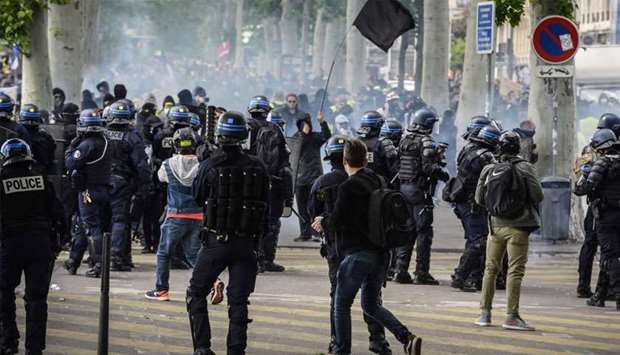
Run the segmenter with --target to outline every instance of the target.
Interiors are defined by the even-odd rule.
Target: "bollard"
[[[108,355],[109,323],[109,292],[110,270],[110,234],[104,233],[102,241],[101,272],[101,288],[100,303],[99,326],[98,349],[98,355]]]

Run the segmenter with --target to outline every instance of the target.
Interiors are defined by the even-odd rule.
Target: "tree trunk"
[[[48,43],[50,72],[53,86],[61,88],[65,93],[67,102],[79,102],[81,96],[82,76],[82,58],[83,52],[81,46],[81,35],[86,33],[82,31],[82,3],[78,0],[73,0],[65,5],[50,4],[48,16]]]
[[[528,113],[528,117],[534,121],[537,126],[535,138],[539,156],[539,160],[537,164],[538,173],[540,177],[555,175],[560,177],[571,178],[576,139],[575,132],[575,111],[574,78],[566,78],[542,79],[537,77],[535,67],[543,64],[537,57],[533,51],[530,51],[530,91]],[[573,198],[571,212],[571,222],[569,233],[571,239],[581,239],[583,231],[581,227],[583,219],[583,208],[579,202],[579,199]],[[555,13],[553,0],[541,0],[531,6],[531,29],[543,18]],[[554,123],[554,96],[556,97],[557,117],[558,122]],[[566,64],[572,65],[572,61]]]
[[[347,90],[354,95],[358,93],[361,88],[365,85],[366,78],[365,61],[366,54],[365,45],[365,40],[357,28],[352,28],[353,24],[355,19],[358,15],[365,3],[365,0],[348,0],[346,12],[346,29],[352,29],[346,40],[346,74],[345,78]]]
[[[342,86],[342,83],[344,75],[344,69],[343,52],[337,53],[338,47],[344,35],[345,27],[342,18],[336,18],[329,21],[326,26],[325,43],[323,54],[323,67],[322,67],[324,75],[328,75],[332,63],[336,57],[336,63],[333,73],[332,82],[332,86]],[[338,54],[337,59],[336,54]]]
[[[47,9],[41,8],[34,12],[29,34],[31,45],[30,55],[23,55],[22,82],[22,103],[26,104],[29,103],[37,105],[41,109],[52,109],[51,81],[49,63],[49,58],[47,36]]]
[[[459,136],[465,131],[467,124],[472,116],[485,114],[486,95],[487,89],[486,71],[488,66],[487,55],[476,54],[476,14],[478,1],[470,1],[468,10],[469,14],[467,21],[466,43],[463,70],[463,76],[456,120]],[[465,142],[457,138],[457,149],[459,150]]]
[[[98,32],[97,30],[100,22],[100,7],[101,2],[91,1],[84,1],[81,3],[82,11],[82,29],[83,33],[81,45],[82,51],[82,74],[86,73],[89,67],[96,67],[99,63],[99,43],[101,39],[98,36]]]
[[[242,43],[242,39],[244,19],[244,0],[236,0],[235,32],[236,33],[235,42],[235,53],[234,68],[239,69],[244,66],[244,44]]]
[[[270,17],[265,17],[263,21],[264,45],[262,65],[263,67],[263,71],[268,73],[275,74],[272,57],[274,51],[273,47],[274,47],[273,39],[274,19]]]
[[[421,93],[422,98],[440,114],[445,110],[449,108],[449,92],[448,83],[450,36],[449,5],[449,1],[424,0],[424,22],[423,73]]]
[[[421,94],[421,89],[423,73],[423,54],[424,32],[424,0],[416,0],[416,43],[415,48],[416,52],[415,63],[415,80],[414,95],[420,98]]]
[[[324,9],[320,7],[317,12],[314,30],[312,53],[312,61],[311,78],[322,78],[325,74],[322,70],[322,65],[323,53],[325,45],[326,35],[325,23],[324,14]]]
[[[303,86],[305,83],[307,75],[306,74],[308,41],[309,29],[309,22],[311,13],[312,1],[310,0],[303,0],[303,10],[301,32],[301,57],[299,79],[299,83]]]
[[[297,56],[299,52],[298,53],[297,19],[294,14],[295,10],[299,4],[299,0],[282,0],[282,14],[280,24],[282,43],[282,54],[286,56]]]

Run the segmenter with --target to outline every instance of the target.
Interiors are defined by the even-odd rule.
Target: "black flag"
[[[356,19],[353,24],[358,28],[362,35],[386,52],[390,49],[396,39],[404,33],[414,28],[415,24],[414,20],[409,10],[402,5],[398,0],[368,0]]]

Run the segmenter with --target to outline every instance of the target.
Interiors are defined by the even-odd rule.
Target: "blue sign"
[[[491,54],[494,50],[494,33],[495,3],[491,0],[486,2],[481,2],[477,4],[476,34],[476,50],[478,54]]]

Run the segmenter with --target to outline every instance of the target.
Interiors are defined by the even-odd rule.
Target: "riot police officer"
[[[28,145],[22,140],[14,138],[5,142],[0,149],[2,164],[0,191],[0,207],[1,211],[0,240],[0,354],[17,354],[19,335],[16,320],[15,288],[20,284],[22,271],[25,275],[26,340],[25,340],[26,354],[41,354],[46,346],[47,298],[55,254],[61,250],[57,236],[64,233],[65,226],[62,208],[55,194],[53,187],[44,176],[34,172],[29,168],[34,161]]]
[[[11,97],[0,91],[0,144],[11,138],[19,138],[28,143],[30,142],[30,138],[28,132],[25,127],[11,119],[13,115],[13,111],[15,104]]]
[[[343,165],[343,155],[346,138],[341,135],[331,136],[325,147],[325,156],[324,160],[329,161],[332,171],[319,177],[312,186],[308,203],[308,211],[312,221],[319,216],[327,218],[333,209],[336,201],[338,188],[348,177]],[[334,298],[337,282],[337,273],[344,256],[337,253],[335,241],[335,237],[331,231],[324,229],[322,235],[322,240],[320,252],[322,257],[326,258],[328,265],[328,275],[330,283],[330,323],[331,337],[328,352],[333,353],[335,344]],[[374,353],[387,355],[391,353],[385,334],[384,328],[373,319],[364,314],[364,321],[368,324],[369,338],[369,350]]]
[[[106,137],[109,143],[109,150],[112,161],[111,172],[111,181],[112,189],[110,193],[110,201],[112,217],[111,234],[111,266],[113,271],[131,271],[131,266],[127,263],[129,251],[126,247],[130,242],[127,233],[131,200],[137,186],[140,191],[136,194],[143,197],[149,188],[151,177],[151,172],[148,162],[143,141],[139,133],[131,124],[131,108],[122,99],[110,105],[109,118],[106,133]]]
[[[443,168],[445,164],[440,150],[435,143],[431,135],[434,125],[438,120],[437,114],[428,108],[424,108],[417,111],[414,115],[411,126],[407,129],[410,134],[405,136],[401,141],[399,149],[400,155],[400,163],[399,178],[402,193],[406,195],[412,207],[412,217],[415,221],[417,235],[416,262],[415,277],[413,281],[408,272],[413,246],[411,245],[399,248],[397,258],[397,273],[394,281],[401,283],[411,283],[431,285],[437,285],[438,283],[429,272],[431,247],[433,236],[433,203],[432,198],[437,180],[447,181],[449,177]]]
[[[403,132],[404,130],[402,125],[399,121],[395,120],[387,120],[381,128],[380,135],[380,139],[385,138],[390,139],[395,147],[398,148],[399,145],[402,138]]]
[[[471,137],[476,138],[481,129],[493,123],[485,116],[475,116],[470,119],[466,128],[466,132],[462,136],[463,140],[469,141]]]
[[[195,355],[215,354],[211,351],[211,333],[206,298],[219,275],[227,268],[229,273],[229,285],[227,289],[229,324],[227,340],[227,353],[231,355],[245,354],[247,343],[248,307],[248,298],[254,289],[257,272],[257,258],[255,250],[257,239],[263,235],[268,206],[269,174],[264,164],[258,159],[242,150],[241,145],[248,135],[245,119],[241,113],[227,112],[220,117],[217,127],[217,143],[219,147],[210,158],[201,163],[198,174],[193,184],[193,194],[199,206],[206,206],[205,231],[203,235],[203,246],[199,252],[187,292],[187,305],[194,343]]]
[[[41,113],[36,105],[27,104],[20,107],[19,123],[23,125],[29,133],[31,150],[35,161],[31,168],[38,174],[42,174],[46,175],[52,173],[52,167],[54,162],[56,145],[55,141],[49,133],[40,127],[43,122],[41,117]]]
[[[600,268],[606,272],[609,280],[609,290],[598,290],[603,295],[609,292],[617,299],[616,304],[617,310],[620,311],[620,206],[620,159],[618,155],[620,151],[616,135],[611,129],[602,129],[594,133],[590,144],[600,155],[591,167],[587,165],[581,167],[583,175],[576,184],[575,191],[576,195],[588,195],[592,208],[596,233],[601,249]],[[599,301],[604,307],[604,298]]]
[[[84,110],[80,115],[77,128],[79,134],[71,143],[65,155],[65,165],[70,174],[73,187],[79,191],[78,198],[78,205],[81,221],[84,227],[92,255],[93,267],[86,272],[86,277],[100,278],[101,270],[101,260],[103,231],[104,211],[109,208],[110,200],[111,174],[112,162],[109,142],[104,133],[104,121],[95,110]],[[88,245],[82,240],[73,244],[68,262],[66,266],[69,270],[77,270],[81,262],[85,250]]]
[[[272,272],[282,272],[286,269],[281,265],[275,263],[276,251],[281,225],[280,219],[285,207],[292,207],[293,201],[293,180],[289,159],[289,153],[283,131],[277,123],[266,121],[271,109],[270,103],[265,96],[257,96],[252,98],[248,106],[248,112],[251,117],[248,121],[249,129],[249,143],[245,143],[249,149],[249,153],[255,156],[265,164],[271,177],[271,189],[269,195],[269,206],[268,229],[260,244],[259,251],[259,272],[267,271]]]
[[[474,292],[481,289],[481,285],[484,268],[484,264],[486,249],[486,239],[488,232],[488,215],[485,209],[475,203],[475,193],[479,177],[485,165],[495,163],[494,153],[499,143],[499,138],[501,134],[497,128],[489,125],[482,128],[476,136],[468,135],[469,142],[460,152],[457,159],[457,176],[453,179],[458,179],[462,188],[453,202],[455,205],[454,209],[455,213],[460,220],[464,231],[465,249],[453,276],[452,287],[468,292]]]
[[[388,181],[391,181],[397,173],[396,169],[398,165],[398,152],[392,141],[388,139],[379,139],[381,129],[385,121],[379,112],[373,111],[366,111],[362,117],[360,128],[358,131],[359,139],[367,145],[368,155],[368,165],[367,167]]]

